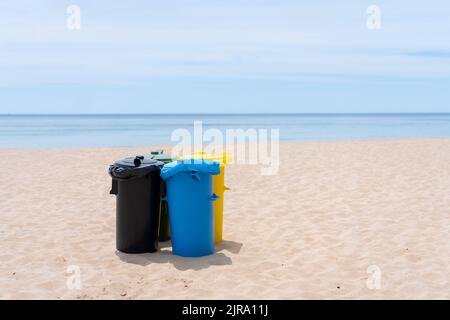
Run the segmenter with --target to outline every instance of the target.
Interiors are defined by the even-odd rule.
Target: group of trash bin
[[[175,159],[163,153],[163,150],[156,150],[147,155],[141,155],[130,157],[117,161],[109,167],[109,173],[112,178],[112,187],[110,194],[116,195],[116,244],[117,250],[127,253],[139,253],[154,252],[158,250],[158,243],[171,240],[173,254],[188,257],[198,257],[212,254],[216,243],[222,242],[224,192],[229,189],[224,184],[224,176],[225,166],[228,162],[227,154],[208,154],[201,152]]]

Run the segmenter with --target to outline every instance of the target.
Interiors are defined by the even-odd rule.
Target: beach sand
[[[173,256],[169,243],[162,243],[160,252],[152,254],[130,255],[115,252],[115,197],[109,194],[111,182],[106,170],[113,161],[128,155],[149,151],[159,146],[136,148],[103,148],[54,150],[0,149],[0,298],[7,299],[250,299],[385,299],[450,299],[450,138],[367,141],[281,143],[281,167],[278,175],[262,176],[258,166],[232,165],[227,168],[226,183],[232,189],[226,193],[224,219],[224,242],[217,246],[215,255],[201,258],[184,258]],[[74,288],[72,271],[80,271],[81,289]]]

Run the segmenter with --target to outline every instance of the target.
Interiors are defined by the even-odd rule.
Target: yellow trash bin
[[[191,158],[215,161],[220,163],[220,174],[216,175],[213,175],[213,192],[220,197],[214,202],[214,216],[215,238],[215,243],[218,243],[222,241],[223,229],[223,215],[224,197],[224,193],[226,190],[230,190],[230,188],[226,187],[224,179],[225,173],[225,166],[229,163],[230,157],[226,154],[208,154],[205,152],[199,152],[189,156],[184,156],[180,158],[182,159]]]

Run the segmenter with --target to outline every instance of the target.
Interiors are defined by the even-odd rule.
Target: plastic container
[[[158,235],[160,212],[161,182],[160,175],[160,171],[163,166],[162,162],[142,156],[137,156],[119,160],[109,167],[109,173],[112,178],[112,188],[110,193],[116,195],[116,244],[117,250],[128,253],[134,253],[155,252],[158,248]]]
[[[173,160],[172,156],[167,154],[164,154],[164,150],[162,149],[158,149],[160,150],[155,150],[150,152],[150,158],[153,159],[163,162],[164,164],[172,162]]]
[[[168,209],[167,202],[165,201],[161,201],[161,208],[159,234],[159,241],[162,242],[170,240],[170,225]],[[151,151],[150,158],[163,162],[165,164],[169,163],[173,161],[172,157],[170,155],[164,154],[164,150],[160,149],[161,150],[157,150]],[[162,188],[162,192],[164,198],[165,195],[165,184],[163,183]]]
[[[214,210],[215,232],[215,243],[220,243],[223,239],[223,219],[224,197],[224,192],[231,189],[225,185],[225,167],[229,162],[230,157],[226,154],[208,154],[205,152],[199,152],[189,156],[181,157],[181,159],[189,158],[200,159],[219,162],[220,166],[220,174],[213,176],[213,192],[220,197],[214,202]]]
[[[220,166],[218,162],[190,159],[185,159],[176,161],[165,165],[161,171],[161,177],[166,182],[167,197],[170,219],[170,225],[172,241],[173,254],[182,256],[195,257],[208,255],[214,253],[214,223],[213,202],[219,197],[213,193],[212,184],[212,176],[220,173]]]

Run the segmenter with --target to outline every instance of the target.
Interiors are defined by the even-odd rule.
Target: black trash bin
[[[109,173],[112,178],[112,189],[109,194],[116,194],[116,244],[117,250],[127,253],[136,253],[155,252],[158,248],[158,241],[160,210],[161,185],[160,170],[163,166],[162,162],[142,156],[136,156],[123,159],[116,162],[109,167]]]

